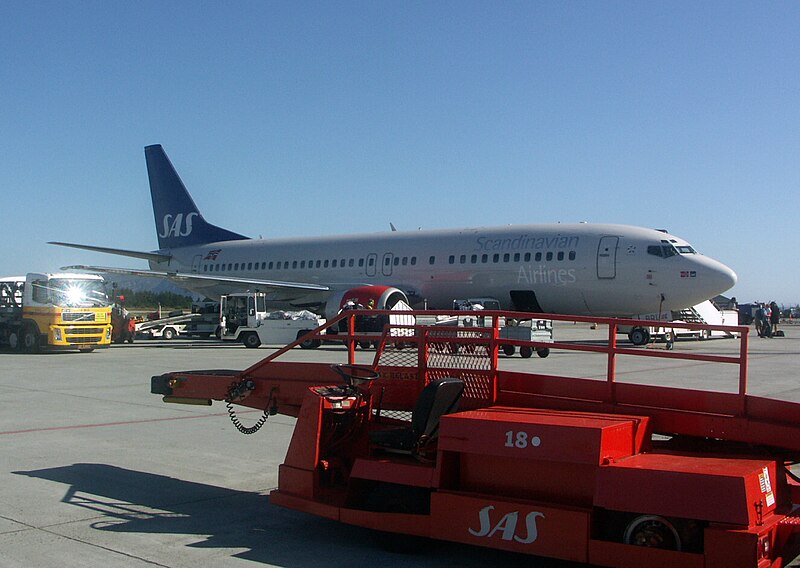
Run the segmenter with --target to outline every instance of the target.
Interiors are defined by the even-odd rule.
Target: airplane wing
[[[83,265],[73,265],[60,268],[65,271],[75,270],[146,277],[165,278],[177,283],[191,283],[194,287],[226,285],[243,290],[257,288],[262,291],[289,292],[325,292],[330,291],[330,287],[323,285],[308,283],[241,278],[226,276],[212,276],[193,273],[160,271]]]

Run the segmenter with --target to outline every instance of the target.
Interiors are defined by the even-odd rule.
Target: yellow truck
[[[13,349],[33,354],[41,349],[76,349],[85,352],[110,346],[112,332],[111,309],[103,278],[97,275],[69,273],[29,273],[25,276],[6,277],[0,278],[0,343]]]

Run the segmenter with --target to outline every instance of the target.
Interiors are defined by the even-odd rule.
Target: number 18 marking
[[[531,446],[536,447],[540,446],[542,440],[537,436],[529,437],[528,433],[523,431],[516,432],[512,431],[508,431],[505,433],[506,439],[505,447],[524,449]]]

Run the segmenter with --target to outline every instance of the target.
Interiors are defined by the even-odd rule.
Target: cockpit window
[[[668,244],[662,245],[652,245],[648,246],[647,251],[648,254],[664,258],[667,258],[678,254],[678,252],[673,246]]]
[[[674,244],[668,241],[662,241],[662,245],[649,245],[647,248],[647,254],[657,256],[662,258],[666,258],[680,254],[696,254],[696,251],[689,245],[680,245]]]

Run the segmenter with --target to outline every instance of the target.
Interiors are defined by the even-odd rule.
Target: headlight
[[[62,333],[62,329],[60,328],[54,328],[53,334],[55,343],[56,342],[61,342],[63,339]]]
[[[106,340],[109,341],[111,340],[112,330],[113,329],[109,326],[106,331]]]

